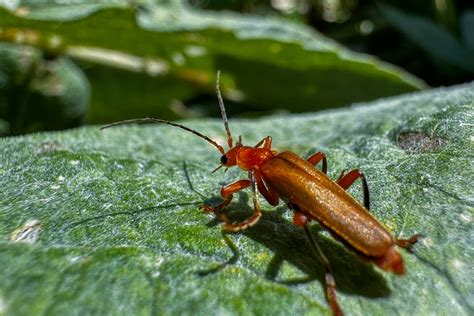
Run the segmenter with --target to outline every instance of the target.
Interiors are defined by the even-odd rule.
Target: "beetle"
[[[282,199],[294,213],[293,220],[294,224],[303,228],[310,242],[311,248],[322,263],[325,273],[326,297],[334,315],[342,315],[336,296],[336,286],[329,262],[320,248],[310,230],[309,221],[316,221],[336,238],[362,258],[375,264],[383,270],[402,275],[405,271],[403,260],[396,246],[407,249],[417,242],[420,235],[416,234],[407,239],[396,239],[370,212],[370,199],[367,181],[363,173],[358,168],[348,172],[343,171],[335,182],[327,176],[327,160],[324,152],[317,152],[305,160],[289,150],[279,153],[272,148],[272,138],[268,135],[254,146],[244,146],[240,136],[235,145],[231,134],[219,83],[220,71],[217,75],[216,91],[222,118],[227,136],[227,151],[215,141],[200,132],[180,124],[157,118],[147,118],[126,120],[105,125],[102,129],[118,125],[134,123],[162,123],[180,128],[194,134],[212,144],[221,154],[220,163],[213,173],[222,167],[229,168],[236,166],[248,173],[248,178],[239,180],[222,187],[220,191],[223,201],[215,206],[204,205],[202,209],[206,212],[211,212],[221,215],[221,211],[230,204],[235,193],[250,187],[252,192],[254,213],[242,222],[232,222],[225,216],[218,217],[224,222],[223,229],[227,232],[238,232],[253,226],[258,222],[262,214],[257,196],[259,192],[271,206],[277,206]],[[363,194],[363,204],[360,203],[346,191],[358,179],[362,180]],[[321,171],[315,167],[321,163]]]

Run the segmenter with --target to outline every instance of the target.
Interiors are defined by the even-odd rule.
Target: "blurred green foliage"
[[[55,129],[63,129],[84,124],[86,116],[90,93],[90,88],[82,71],[72,62],[66,58],[55,58],[51,60],[45,59],[38,50],[31,47],[27,48],[5,43],[0,43],[0,116],[5,122],[5,127],[0,129],[0,134],[16,134]]]
[[[222,87],[230,116],[256,116],[277,111],[304,112],[315,111],[417,90],[426,87],[424,81],[433,86],[454,84],[471,80],[474,76],[474,4],[469,1],[436,0],[416,2],[349,0],[130,0],[72,1],[0,0],[0,135],[14,135],[33,131],[62,129],[81,125],[85,122],[92,124],[143,116],[155,116],[172,119],[219,115],[215,105],[214,87],[216,69],[222,69]],[[387,61],[401,68],[395,67],[380,60]],[[336,42],[344,44],[350,51]]]
[[[325,35],[341,43],[355,51],[371,54],[396,65],[423,79],[431,86],[449,85],[474,80],[474,2],[469,0],[424,0],[420,1],[370,0],[189,0],[194,6],[212,10],[229,9],[246,13],[268,15],[279,15],[311,26]]]
[[[43,111],[41,105],[49,102],[35,98],[41,96],[33,90],[39,86],[46,90],[53,90],[58,86],[46,77],[34,78],[39,74],[35,71],[15,73],[7,69],[29,69],[22,58],[12,60],[17,64],[11,67],[2,66],[1,71],[9,73],[0,88],[0,101],[3,113],[0,118],[6,122],[7,133],[14,134],[45,129],[59,129],[78,125],[86,118],[89,123],[102,123],[139,116],[157,116],[170,119],[208,115],[219,115],[215,106],[215,76],[217,68],[222,70],[222,91],[228,102],[229,114],[259,115],[279,110],[295,112],[315,111],[417,90],[425,87],[424,82],[400,69],[369,56],[352,52],[299,21],[282,14],[267,14],[264,10],[245,15],[225,11],[203,10],[192,6],[185,1],[136,0],[70,1],[12,1],[0,0],[0,41],[15,45],[20,54],[22,49],[35,52],[35,65],[52,65],[56,59],[73,68],[71,61],[80,66],[74,68],[75,78],[82,78],[75,91],[64,91],[64,103],[55,108],[73,108],[67,111]],[[71,121],[67,113],[79,114],[79,119]],[[37,112],[45,114],[47,121],[42,122]],[[72,99],[79,104],[72,104],[70,96],[79,96]],[[246,2],[245,6],[252,6],[252,2]],[[89,99],[88,85],[91,90]]]

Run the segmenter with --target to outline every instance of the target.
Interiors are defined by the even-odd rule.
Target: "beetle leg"
[[[236,232],[247,229],[247,228],[251,227],[257,223],[261,216],[261,212],[257,195],[257,190],[255,176],[254,171],[249,171],[250,183],[251,183],[253,200],[254,208],[254,213],[250,217],[245,220],[241,222],[235,223],[230,223],[226,221],[224,224],[224,231],[231,232]]]
[[[322,171],[325,175],[327,172],[327,162],[326,155],[322,152],[318,152],[314,154],[307,159],[308,162],[316,166],[322,159]]]
[[[343,169],[340,174],[336,181],[334,182],[338,183],[345,175],[347,171],[347,169]]]
[[[326,296],[332,311],[335,316],[343,315],[342,311],[339,306],[337,302],[336,291],[336,284],[334,279],[329,261],[322,251],[319,245],[313,235],[309,226],[310,217],[309,219],[302,211],[294,210],[294,215],[293,220],[296,225],[304,228],[305,232],[310,243],[314,254],[319,259],[323,266],[325,274],[325,278]],[[292,208],[291,203],[288,207]]]
[[[336,182],[344,189],[346,190],[359,178],[361,178],[363,186],[364,205],[367,210],[370,210],[370,198],[368,186],[366,179],[363,173],[358,169],[355,169],[347,173],[346,174],[343,170],[339,178]]]
[[[272,138],[271,136],[267,136],[259,142],[254,146],[256,148],[262,145],[263,145],[262,148],[267,149],[271,149],[272,142]]]
[[[421,234],[416,234],[407,239],[396,239],[395,243],[400,247],[405,248],[409,248],[415,244],[421,236]]]
[[[319,245],[313,235],[310,229],[308,222],[303,220],[301,223],[310,242],[312,250],[318,259],[319,259],[323,266],[325,274],[325,278],[326,296],[332,311],[335,316],[343,315],[342,311],[337,301],[336,290],[336,284],[333,276],[331,267],[329,261],[322,251]],[[295,217],[300,218],[300,219],[306,217],[301,212],[295,211]],[[301,213],[301,215],[297,215],[297,213]]]
[[[262,179],[260,172],[257,170],[255,170],[255,178],[258,191],[259,191],[268,202],[270,205],[274,206],[278,205],[279,201],[279,197],[278,193],[273,190],[272,189],[267,187]]]
[[[222,209],[228,205],[231,201],[234,193],[244,189],[250,186],[251,184],[250,180],[244,179],[235,182],[227,185],[221,188],[220,193],[224,200],[223,202],[215,206],[211,206],[205,205],[202,206],[201,209],[206,212],[216,212]]]
[[[370,210],[370,198],[368,186],[366,179],[362,172],[358,169],[355,169],[347,173],[346,174],[346,169],[342,171],[337,181],[336,181],[340,186],[346,190],[359,178],[361,178],[363,186],[364,201],[364,205],[367,210]],[[421,236],[420,234],[416,234],[407,239],[396,239],[395,242],[399,247],[405,248],[409,248],[418,241]]]

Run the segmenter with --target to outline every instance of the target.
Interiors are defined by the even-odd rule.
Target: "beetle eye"
[[[220,160],[221,162],[221,163],[225,165],[227,163],[228,159],[226,155],[223,155]]]

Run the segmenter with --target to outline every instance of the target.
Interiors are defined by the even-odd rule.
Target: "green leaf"
[[[181,1],[136,1],[134,6],[127,1],[108,1],[92,2],[83,0],[59,5],[56,1],[18,1],[16,5],[0,11],[0,27],[4,27],[3,40],[18,41],[26,36],[7,36],[14,31],[33,30],[37,36],[30,43],[57,54],[65,54],[80,62],[90,77],[93,89],[90,122],[103,122],[136,115],[158,115],[167,117],[178,116],[172,105],[204,95],[213,95],[216,69],[223,70],[224,96],[242,104],[252,105],[255,110],[265,111],[279,109],[288,109],[292,111],[312,111],[425,88],[423,82],[400,69],[377,60],[370,56],[354,53],[307,27],[274,17],[245,16],[226,12],[209,12],[193,9]],[[56,46],[46,39],[54,36]],[[133,99],[136,108],[128,106]]]
[[[232,257],[232,253],[223,241],[219,227],[211,215],[201,213],[198,208],[203,202],[216,203],[220,186],[247,175],[235,168],[226,173],[209,173],[219,163],[220,153],[196,136],[171,126],[119,127],[102,131],[96,127],[0,139],[0,272],[0,313],[20,315],[45,314],[199,314],[204,315],[241,314],[311,315],[329,312],[321,283],[321,265],[312,255],[303,232],[292,224],[291,215],[284,206],[272,207],[262,201],[264,215],[258,224],[243,233],[230,236],[236,243],[241,255],[239,261],[213,273],[204,274]],[[230,120],[233,136],[242,135],[245,144],[254,144],[267,135],[272,135],[277,151],[290,150],[304,157],[319,150],[326,152],[329,160],[329,176],[334,178],[345,168],[361,168],[367,177],[371,191],[373,214],[399,238],[421,233],[425,236],[414,248],[413,253],[401,250],[408,275],[400,277],[384,272],[364,262],[314,224],[314,231],[333,267],[341,306],[348,314],[361,315],[393,314],[416,315],[448,314],[468,315],[473,313],[474,277],[471,266],[474,254],[472,246],[473,190],[474,83],[456,87],[397,97],[321,114],[274,116],[256,120]],[[195,120],[184,123],[223,143],[225,134],[220,120]],[[238,194],[228,210],[230,218],[243,218],[251,213],[249,194]],[[309,274],[318,276],[315,280],[293,286],[282,282],[304,277]],[[360,187],[355,185],[349,190],[360,200]]]

